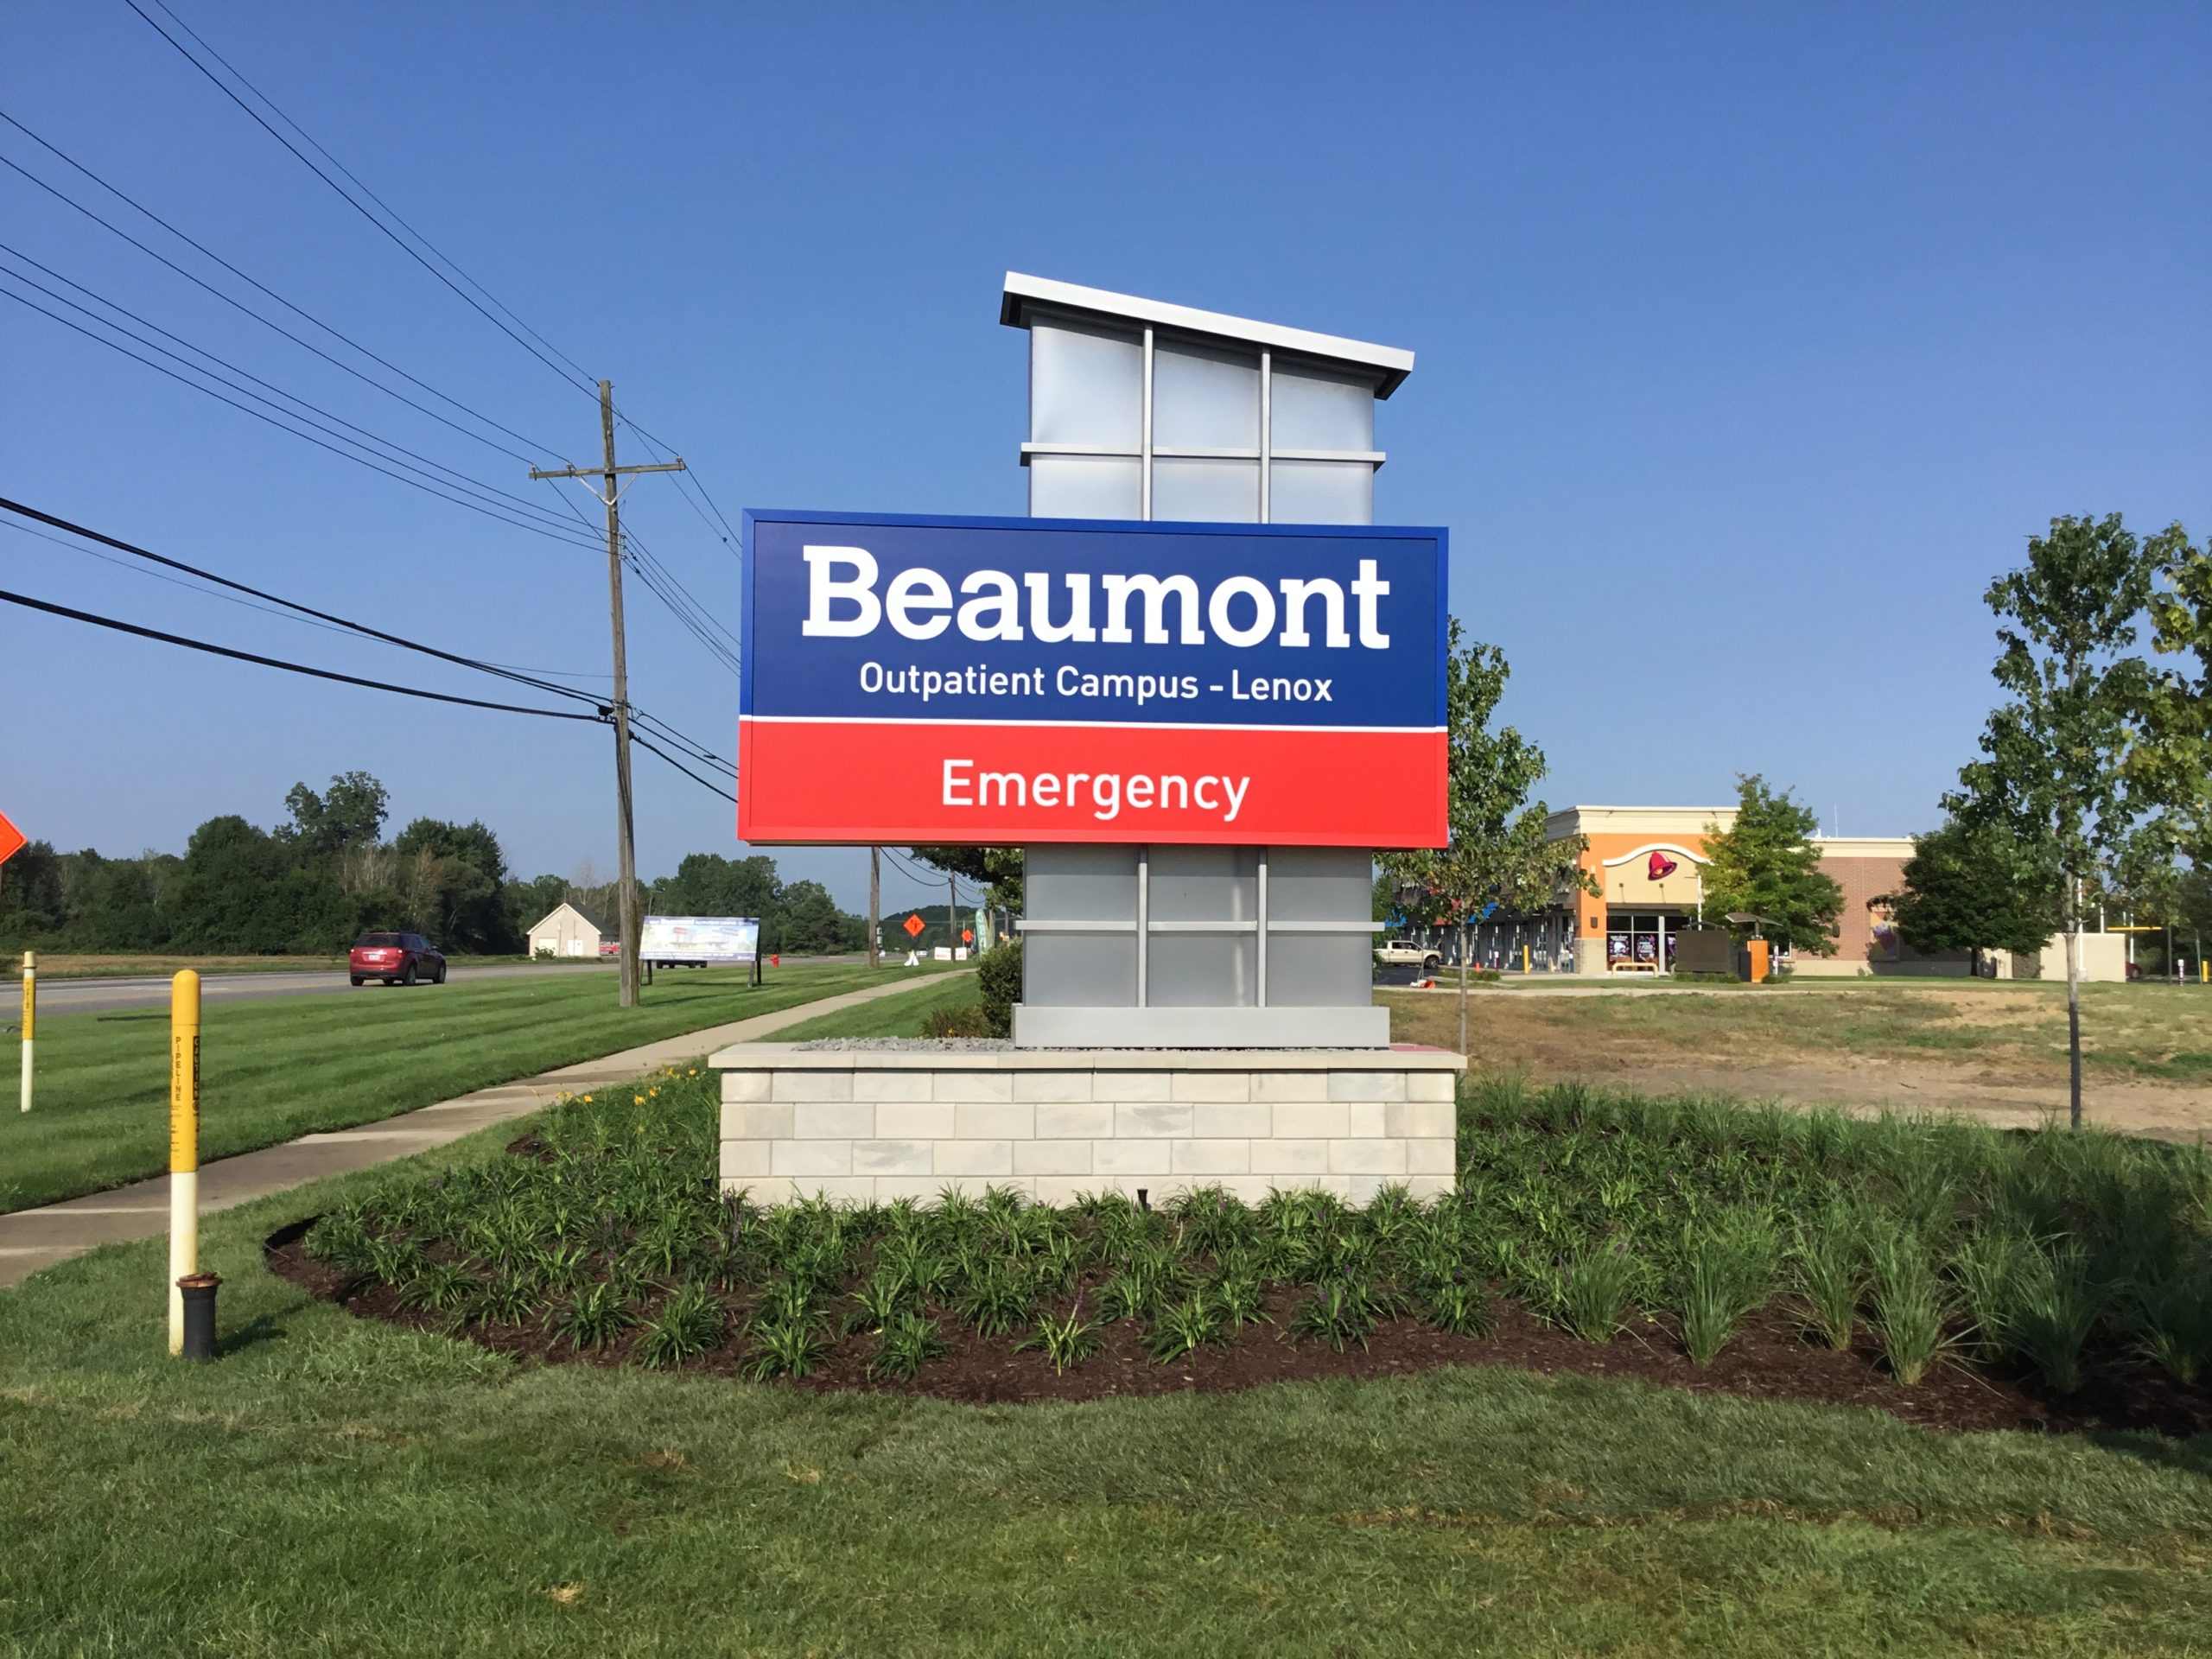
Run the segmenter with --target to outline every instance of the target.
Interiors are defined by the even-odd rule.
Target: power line
[[[576,372],[588,391],[594,377],[504,303],[410,224],[270,99],[254,83],[188,25],[162,0],[154,1],[170,20],[299,137],[340,173],[382,211],[519,327]]]
[[[58,271],[3,241],[0,243],[0,252],[36,270],[145,329],[219,365],[225,371],[329,420],[373,443],[414,460],[471,489],[512,502],[530,513],[543,515],[566,528],[566,522],[531,498],[484,483],[462,472],[397,442],[290,391],[158,325],[121,303]],[[130,331],[18,272],[5,273],[107,327],[128,334]],[[151,348],[184,362],[142,336],[133,336]],[[187,364],[197,372],[209,372],[195,364]]]
[[[562,452],[531,439],[414,376],[260,283],[111,184],[3,111],[0,118],[79,173],[234,276],[358,353],[481,423],[537,450],[541,456],[559,456]],[[355,378],[478,442],[528,463],[532,458],[473,431],[377,380],[302,339],[160,253],[46,181],[3,156],[0,163],[211,294]]]
[[[594,390],[587,382],[579,382],[539,349],[495,315],[432,264],[289,140],[187,48],[137,5],[137,0],[125,0],[126,4],[252,119],[392,242],[489,321],[571,385],[582,385],[588,393]],[[245,82],[259,97],[263,96],[248,82]]]
[[[141,559],[183,573],[365,637],[529,686],[602,707],[598,699],[590,694],[436,648],[296,601],[86,527],[4,497],[0,497],[0,510],[27,518]]]
[[[92,547],[85,546],[24,524],[0,519],[0,527],[29,537],[33,537],[73,552],[105,562],[115,567],[173,584],[189,593],[213,598],[288,621],[296,621],[342,636],[350,636],[350,630],[309,618],[295,615],[278,607],[204,587],[158,570],[149,570]]]
[[[569,532],[565,524],[536,503],[509,492],[478,483],[453,469],[373,434],[297,396],[271,386],[277,395],[315,412],[315,416],[298,413],[245,387],[215,370],[209,369],[137,334],[18,272],[0,269],[0,276],[26,286],[183,366],[192,373],[208,377],[285,417],[280,421],[215,391],[5,288],[0,293],[105,346],[262,421],[398,481],[519,527],[587,548],[594,544]],[[369,451],[375,461],[309,436],[285,421],[298,421],[329,435],[336,442],[365,450],[371,442],[397,452],[397,455]],[[180,341],[232,374],[260,385],[270,385],[204,349]],[[483,499],[473,501],[447,493],[456,488],[474,492]],[[418,476],[411,478],[375,463],[385,460]],[[328,423],[366,434],[365,438],[350,437]],[[453,482],[436,477],[428,468],[453,475]],[[173,339],[177,338],[148,322],[144,327]],[[518,510],[535,516],[528,520],[513,516]],[[0,244],[0,248],[12,254],[15,251]],[[114,309],[136,316],[118,305]]]
[[[639,747],[654,754],[682,773],[734,804],[738,799],[735,794],[702,777],[658,747],[645,737],[633,733],[632,741]]]
[[[595,694],[543,679],[526,671],[451,652],[319,609],[122,540],[2,496],[0,509],[213,585],[282,608],[315,624],[373,639],[590,705],[594,713],[575,717],[605,720],[609,705]],[[734,764],[669,723],[632,706],[632,717],[649,721],[664,740],[677,745],[702,761],[735,772]],[[34,535],[41,533],[21,525],[9,526]],[[64,546],[73,545],[49,536],[41,537]],[[78,547],[77,551],[95,554],[95,549]]]
[[[513,705],[436,692],[350,675],[245,652],[75,609],[6,590],[0,590],[0,601],[121,632],[297,674],[440,702],[541,717],[601,723],[601,715]]]
[[[680,475],[677,480],[680,493],[687,477],[721,525],[720,538],[735,557],[740,556],[738,533],[708,493],[694,467],[685,475]],[[618,407],[617,416],[646,443],[651,451],[674,450],[644,429]],[[715,527],[710,523],[708,527],[712,531]],[[694,512],[699,512],[698,507],[694,504]]]
[[[332,453],[413,487],[509,524],[588,548],[591,543],[528,520],[520,519],[398,472],[308,433],[191,379],[86,327],[9,289],[0,288],[0,295],[121,354],[253,417]],[[26,279],[4,272],[18,282]]]

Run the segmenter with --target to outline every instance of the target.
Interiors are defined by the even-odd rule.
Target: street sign
[[[1446,843],[1446,532],[1433,529],[747,512],[738,835],[751,842],[1152,843],[1433,849]]]
[[[905,930],[911,937],[917,938],[925,931],[925,925],[918,914],[911,913],[903,925]]]
[[[961,937],[963,944],[972,944],[975,938],[972,930],[963,929]]]
[[[26,837],[3,814],[0,814],[0,863],[3,863],[26,844]]]

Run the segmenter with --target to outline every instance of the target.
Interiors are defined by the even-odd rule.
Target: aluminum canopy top
[[[1014,272],[1005,275],[1000,321],[1009,327],[1027,327],[1034,308],[1153,326],[1189,334],[1238,341],[1359,370],[1376,377],[1376,397],[1387,399],[1411,372],[1415,357],[1410,351]]]

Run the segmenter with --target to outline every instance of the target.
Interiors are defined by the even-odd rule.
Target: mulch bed
[[[1870,1343],[1839,1353],[1808,1339],[1788,1315],[1770,1309],[1748,1318],[1710,1365],[1692,1365],[1666,1322],[1643,1322],[1607,1344],[1590,1343],[1540,1321],[1501,1297],[1493,1332],[1464,1338],[1409,1319],[1379,1324],[1368,1347],[1336,1354],[1319,1343],[1284,1341],[1281,1331],[1295,1296],[1285,1290],[1268,1306],[1275,1324],[1244,1327],[1228,1340],[1165,1365],[1153,1362],[1136,1328],[1125,1322],[1104,1327],[1101,1349],[1061,1376],[1039,1351],[1014,1352],[1011,1338],[983,1338],[947,1315],[938,1320],[950,1351],[925,1365],[912,1383],[878,1383],[866,1375],[874,1338],[861,1333],[832,1343],[818,1371],[789,1386],[816,1390],[921,1395],[966,1403],[994,1405],[1241,1390],[1269,1383],[1318,1378],[1404,1376],[1449,1365],[1500,1365],[1548,1375],[1628,1377],[1697,1393],[1875,1408],[1924,1428],[1946,1431],[2146,1429],[2179,1437],[2212,1432],[2212,1388],[2183,1388],[2152,1367],[2090,1361],[2083,1389],[2071,1395],[2051,1395],[2031,1377],[1958,1363],[1942,1364],[1910,1388],[1891,1380]],[[356,1315],[429,1332],[442,1328],[440,1317],[402,1306],[389,1287],[350,1278],[307,1255],[302,1241],[312,1221],[296,1224],[270,1236],[264,1251],[270,1271]],[[598,1351],[582,1351],[532,1327],[467,1327],[461,1338],[528,1362],[628,1364],[636,1329]],[[739,1376],[746,1360],[733,1315],[731,1342],[683,1368],[692,1373]]]

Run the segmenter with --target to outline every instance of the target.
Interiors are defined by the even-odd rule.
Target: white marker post
[[[198,1128],[200,1088],[200,983],[198,973],[187,969],[174,975],[170,1054],[170,1233],[168,1262],[168,1351],[173,1357],[182,1354],[185,1343],[183,1294],[177,1281],[197,1272]]]
[[[27,951],[23,954],[22,976],[22,1041],[20,1091],[20,1109],[22,1113],[30,1113],[33,1105],[34,1077],[35,1031],[36,1001],[35,952]]]

